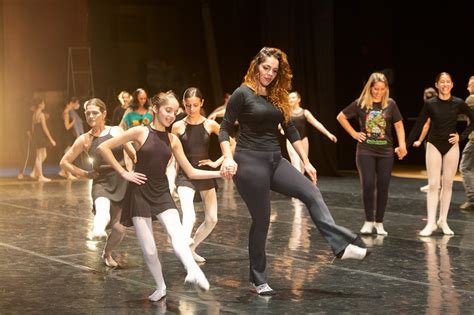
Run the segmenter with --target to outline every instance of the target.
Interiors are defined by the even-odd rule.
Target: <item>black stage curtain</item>
[[[312,112],[315,117],[332,133],[336,135],[337,122],[335,118],[337,113],[335,94],[334,29],[334,6],[331,0],[313,1],[309,0],[291,1],[276,1],[264,0],[261,9],[262,35],[262,42],[264,46],[279,47],[287,53],[293,72],[293,89],[300,92],[302,99],[301,106]],[[336,145],[312,126],[308,126],[309,130],[310,158],[321,175],[337,175],[337,158]]]

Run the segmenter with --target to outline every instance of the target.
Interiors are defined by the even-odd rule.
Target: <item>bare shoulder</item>
[[[172,133],[175,134],[181,134],[183,131],[185,127],[185,125],[184,120],[179,120],[174,123],[172,127]]]
[[[210,119],[206,119],[204,123],[204,125],[208,133],[218,132],[220,128],[220,125],[215,121]]]

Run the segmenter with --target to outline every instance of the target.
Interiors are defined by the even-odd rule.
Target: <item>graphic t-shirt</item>
[[[397,122],[403,119],[397,106],[394,100],[390,99],[389,100],[386,108],[382,109],[381,103],[374,103],[371,109],[366,108],[362,109],[357,100],[353,102],[342,111],[348,119],[357,118],[360,126],[360,130],[366,134],[366,141],[357,144],[357,154],[365,155],[384,156],[393,156],[393,150],[392,125]]]
[[[153,118],[151,113],[147,112],[143,115],[132,111],[127,114],[124,118],[124,120],[129,128],[131,128],[137,126],[144,125],[144,126],[148,125],[152,122]]]

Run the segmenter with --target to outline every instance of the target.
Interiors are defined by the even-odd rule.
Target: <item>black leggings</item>
[[[267,282],[265,271],[266,267],[266,260],[265,245],[270,222],[270,190],[292,197],[300,199],[309,210],[310,215],[317,228],[329,244],[336,255],[341,252],[356,239],[357,235],[343,227],[336,225],[326,205],[318,188],[286,160],[282,157],[281,152],[249,151],[236,151],[235,160],[238,164],[238,170],[234,178],[237,189],[248,207],[252,220],[249,237],[250,281],[259,285]]]
[[[368,155],[364,155],[356,154],[356,163],[359,173],[362,190],[363,200],[366,217],[366,221],[374,222],[383,222],[384,215],[388,198],[388,192],[393,164],[393,156],[387,157],[380,157]],[[375,213],[375,221],[374,218],[374,211]]]

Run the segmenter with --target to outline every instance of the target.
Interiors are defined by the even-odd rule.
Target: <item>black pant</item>
[[[356,154],[356,163],[359,173],[362,190],[363,200],[366,217],[366,221],[374,222],[374,211],[375,213],[375,222],[383,222],[384,215],[388,198],[388,192],[392,169],[393,167],[393,156],[387,157],[380,157],[368,155],[364,155]]]
[[[238,164],[238,170],[234,178],[237,189],[248,207],[252,220],[249,237],[250,281],[259,285],[267,282],[265,273],[266,263],[265,245],[270,221],[270,190],[300,199],[309,210],[311,218],[320,232],[327,241],[335,254],[342,252],[348,244],[353,242],[357,236],[346,228],[336,225],[326,205],[318,188],[314,185],[285,159],[281,157],[281,152],[247,151],[236,151],[235,160]]]

